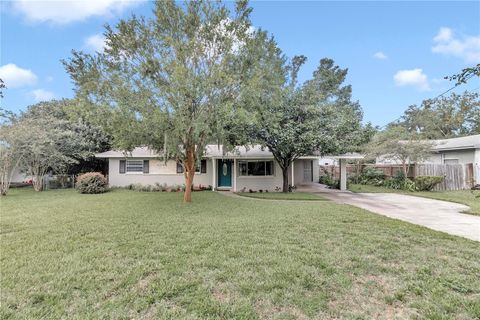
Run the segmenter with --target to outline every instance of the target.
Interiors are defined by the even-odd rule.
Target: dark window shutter
[[[181,163],[179,162],[177,162],[177,173],[183,173],[183,167]]]
[[[144,160],[143,163],[143,173],[148,174],[149,172],[149,160]]]
[[[120,174],[124,174],[126,171],[126,160],[120,160],[119,167],[119,172]]]
[[[207,173],[207,161],[205,160],[201,160],[201,168],[200,173]]]

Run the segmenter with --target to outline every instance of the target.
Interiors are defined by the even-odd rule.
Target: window
[[[205,160],[201,160],[199,164],[198,161],[195,167],[195,172],[198,173],[204,174],[207,173],[207,161]],[[177,173],[183,173],[183,167],[181,163],[179,162],[177,162]]]
[[[123,174],[126,173],[149,173],[149,160],[120,160],[119,167],[119,173]]]
[[[274,161],[239,161],[239,176],[272,176],[274,173]]]

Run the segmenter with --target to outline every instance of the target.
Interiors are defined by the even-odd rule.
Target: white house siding
[[[458,160],[458,163],[461,164],[474,163],[475,161],[475,150],[473,149],[468,149],[470,150],[449,151],[442,152],[443,158],[443,163],[446,160],[450,159],[454,160]]]
[[[172,160],[168,161],[166,165],[160,160],[154,159],[150,159],[149,169],[150,173],[146,174],[140,173],[129,173],[119,174],[119,164],[121,159],[110,159],[109,160],[109,186],[122,187],[132,184],[153,185],[156,183],[165,184],[169,186],[176,185],[182,185],[185,183],[184,174],[176,174],[176,162]],[[207,186],[212,185],[212,172],[213,168],[211,160],[207,160],[207,173],[204,174],[196,173],[194,177],[194,185],[203,185]],[[128,160],[144,160],[137,158],[128,158]]]
[[[237,192],[248,191],[249,189],[257,191],[261,189],[271,191],[269,192],[275,191],[276,186],[281,189],[283,185],[282,171],[280,167],[275,160],[274,175],[272,176],[239,176],[239,166],[237,160],[237,165],[235,169],[237,174],[237,181],[236,185],[237,189]],[[289,170],[289,176],[291,173]]]

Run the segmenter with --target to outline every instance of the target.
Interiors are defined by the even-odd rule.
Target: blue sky
[[[308,2],[264,1],[250,3],[253,8],[252,19],[253,25],[269,31],[275,38],[284,52],[289,56],[302,54],[308,57],[308,62],[301,71],[300,80],[308,79],[322,57],[333,58],[338,65],[349,68],[348,82],[353,88],[354,98],[359,100],[364,112],[364,120],[383,125],[399,117],[410,104],[419,104],[423,99],[435,97],[451,87],[452,83],[445,81],[443,77],[480,62],[480,2],[429,2],[372,1],[338,2],[312,1]],[[39,100],[74,96],[73,86],[60,61],[69,57],[72,49],[91,51],[101,47],[104,23],[114,24],[120,19],[133,14],[151,16],[152,2],[138,1],[89,0],[81,2],[69,1],[20,1],[12,2],[0,1],[1,27],[0,78],[4,79],[8,88],[1,102],[1,107],[13,111],[22,110]],[[480,82],[477,78],[453,91],[458,92],[465,90],[479,90]]]

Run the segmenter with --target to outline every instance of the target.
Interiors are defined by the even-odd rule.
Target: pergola
[[[330,156],[326,157],[329,158],[334,159],[339,161],[340,175],[340,190],[347,190],[347,172],[346,168],[347,160],[353,160],[364,159],[365,156],[361,154],[355,153],[348,153],[346,154],[334,156]]]

